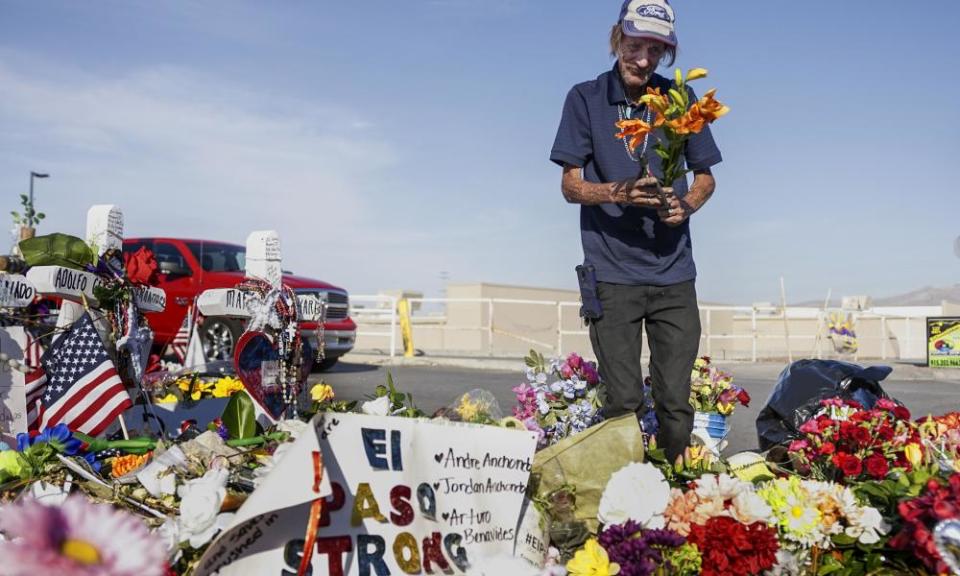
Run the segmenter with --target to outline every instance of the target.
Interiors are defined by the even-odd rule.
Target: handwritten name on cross
[[[95,306],[99,304],[93,290],[101,283],[97,275],[84,271],[58,266],[36,266],[28,270],[26,278],[35,286],[38,293],[47,296],[55,296],[74,303],[80,303],[85,298],[90,305]],[[117,205],[95,205],[90,208],[87,215],[87,239],[99,256],[112,249],[122,249],[123,231],[123,213]],[[138,308],[147,312],[159,312],[164,310],[166,305],[166,295],[164,290],[154,287],[142,286],[134,289],[133,296]]]

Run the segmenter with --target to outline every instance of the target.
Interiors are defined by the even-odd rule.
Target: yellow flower
[[[238,378],[228,376],[219,379],[218,381],[214,383],[212,393],[215,398],[224,398],[232,396],[234,393],[245,390],[243,384]]]
[[[157,400],[157,403],[165,404],[170,403],[178,403],[178,398],[175,394],[169,393],[167,395]]]
[[[728,415],[732,413],[735,406],[731,402],[730,404],[726,403],[718,402],[717,407],[718,412],[723,415]]]
[[[26,463],[20,453],[14,450],[5,450],[0,452],[0,478],[5,476],[12,477],[18,477],[21,473]]]
[[[708,73],[707,69],[701,68],[694,68],[688,71],[686,79],[687,82],[707,77]]]
[[[618,564],[610,562],[607,553],[599,544],[596,539],[590,539],[586,543],[584,548],[577,551],[574,558],[567,563],[566,568],[571,576],[613,576],[619,573],[620,567]]]
[[[920,446],[915,443],[910,443],[904,449],[905,456],[912,466],[917,466],[921,464],[923,460],[923,455]]]
[[[313,401],[322,403],[334,399],[335,394],[331,386],[324,383],[320,383],[311,388],[311,396]]]
[[[660,93],[660,88],[647,88],[647,94],[641,97],[641,101],[659,114],[664,115],[666,114],[671,105],[669,97]]]
[[[191,386],[191,379],[181,378],[176,381],[177,386],[179,387],[181,391],[185,392],[189,390]]]
[[[469,394],[464,394],[461,399],[460,403],[456,410],[464,421],[471,421],[475,419],[480,412],[482,407],[482,404],[480,400],[475,401],[471,401]]]

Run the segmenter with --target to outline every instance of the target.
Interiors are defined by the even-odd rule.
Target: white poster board
[[[512,555],[520,513],[532,465],[537,438],[533,433],[480,425],[353,414],[325,414],[313,419],[323,460],[324,482],[329,482],[312,561],[312,576],[415,574],[466,574],[472,559]],[[295,453],[289,453],[241,509],[233,529],[215,543],[218,550],[206,554],[197,574],[296,574],[302,553],[310,505],[306,491],[293,485],[312,481],[311,459],[300,440]],[[221,546],[224,541],[244,545],[242,559],[215,573],[208,557],[229,558],[231,550]],[[245,529],[242,536],[237,536],[241,524]]]
[[[16,447],[16,434],[27,432],[27,421],[25,376],[23,372],[11,369],[8,363],[2,362],[0,366],[0,441],[6,442],[10,447]],[[23,361],[24,355],[23,351],[26,344],[26,335],[22,327],[0,328],[0,351],[14,360]]]

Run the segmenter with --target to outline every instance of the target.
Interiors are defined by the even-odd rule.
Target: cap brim
[[[630,20],[623,20],[621,26],[624,34],[631,37],[642,38],[647,38],[661,41],[671,46],[677,47],[677,39],[674,32],[664,33],[660,33],[649,30],[642,30],[636,27],[635,23]]]

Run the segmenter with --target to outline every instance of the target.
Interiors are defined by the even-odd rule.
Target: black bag
[[[766,404],[757,417],[756,425],[760,450],[765,451],[775,446],[784,445],[801,436],[799,429],[805,422],[815,417],[821,408],[820,401],[828,398],[839,397],[845,400],[854,400],[870,410],[880,398],[889,398],[878,383],[892,373],[892,368],[885,366],[864,367],[846,362],[830,360],[798,360],[784,369]]]

